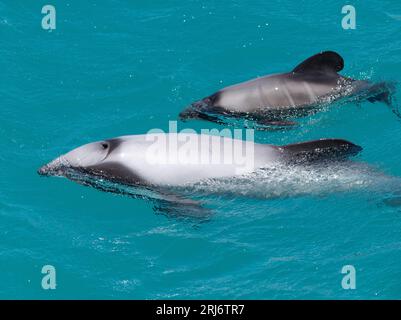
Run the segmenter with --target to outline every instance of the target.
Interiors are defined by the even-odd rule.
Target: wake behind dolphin
[[[193,103],[187,109],[180,113],[180,118],[184,120],[193,119],[207,120],[219,123],[226,123],[228,118],[239,118],[252,120],[261,126],[288,127],[295,125],[294,118],[301,117],[315,113],[324,105],[349,97],[353,97],[359,100],[365,99],[371,102],[382,101],[390,106],[394,87],[389,83],[378,83],[374,84],[368,81],[349,78],[338,74],[344,67],[344,60],[339,54],[331,51],[327,51],[315,55],[302,62],[290,72],[266,76],[224,88],[201,100]]]

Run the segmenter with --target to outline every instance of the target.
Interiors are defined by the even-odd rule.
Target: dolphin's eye
[[[104,150],[106,150],[108,148],[108,144],[106,143],[102,143],[101,145]]]

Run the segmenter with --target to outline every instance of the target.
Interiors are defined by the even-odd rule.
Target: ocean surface
[[[49,0],[56,9],[56,30],[44,30],[41,25],[43,1],[0,0],[0,162],[0,299],[66,299],[70,298],[159,299],[401,299],[401,121],[397,113],[401,96],[401,2],[396,0],[352,1],[356,11],[356,29],[344,30],[342,25],[344,1],[141,1],[115,0],[101,1]],[[189,190],[196,198],[206,201],[212,215],[206,220],[186,218],[158,210],[152,201],[99,191],[61,178],[43,178],[36,173],[37,169],[57,156],[85,143],[128,134],[142,134],[153,128],[168,129],[169,121],[178,119],[178,114],[189,104],[226,86],[267,74],[289,71],[304,59],[323,50],[332,50],[341,54],[345,61],[344,75],[360,79],[397,82],[392,109],[383,103],[353,102],[330,106],[323,111],[304,119],[292,130],[255,132],[256,142],[281,145],[319,138],[343,138],[362,146],[364,151],[349,165],[312,172],[282,168],[277,171],[218,183],[206,182]],[[57,286],[55,290],[44,290],[41,286],[43,265],[55,266]],[[356,289],[343,290],[341,269],[350,264],[356,269]],[[205,121],[179,122],[179,129],[225,128]]]

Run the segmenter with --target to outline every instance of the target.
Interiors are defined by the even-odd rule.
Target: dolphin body
[[[284,146],[276,146],[216,136],[178,133],[180,134],[152,134],[127,136],[86,144],[58,157],[40,168],[37,172],[42,176],[61,176],[86,186],[90,186],[103,191],[121,194],[136,198],[147,199],[152,203],[155,211],[169,216],[208,219],[213,213],[202,205],[204,204],[187,196],[179,190],[209,179],[229,178],[250,173],[260,168],[280,166],[307,165],[334,160],[343,160],[360,152],[362,148],[347,141],[338,139],[325,139]]]
[[[112,139],[86,144],[58,157],[38,170],[39,174],[43,176],[61,176],[76,180],[76,173],[88,175],[95,178],[102,179],[127,185],[138,185],[152,187],[164,187],[179,186],[199,182],[206,179],[224,178],[237,176],[252,172],[259,168],[271,166],[278,164],[308,164],[312,162],[343,159],[358,154],[362,148],[348,141],[339,139],[325,139],[281,146],[276,146],[211,135],[188,133],[169,134],[163,133],[125,136]]]
[[[317,54],[307,59],[294,68],[291,72],[269,75],[224,88],[209,96],[192,104],[185,110],[180,113],[180,118],[184,120],[191,119],[201,119],[216,122],[221,122],[221,116],[227,117],[244,118],[253,120],[262,125],[277,125],[282,126],[296,124],[289,119],[304,116],[317,111],[321,104],[335,101],[342,98],[361,94],[361,97],[365,97],[369,102],[382,101],[390,105],[391,89],[386,83],[373,84],[364,80],[357,80],[345,77],[337,73],[344,68],[344,60],[339,54],[332,51],[325,51]]]

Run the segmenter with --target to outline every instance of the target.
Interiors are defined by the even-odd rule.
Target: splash
[[[181,188],[194,194],[202,193],[205,194],[218,194],[236,197],[240,196],[252,198],[267,199],[282,198],[298,196],[313,195],[318,196],[341,192],[358,191],[393,192],[397,190],[401,191],[401,179],[386,175],[372,167],[363,163],[357,163],[347,161],[335,163],[326,163],[306,166],[296,165],[289,166],[285,165],[276,165],[272,167],[262,168],[252,173],[238,177],[226,179],[211,179]]]

